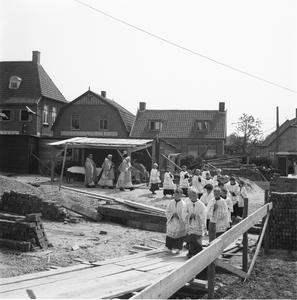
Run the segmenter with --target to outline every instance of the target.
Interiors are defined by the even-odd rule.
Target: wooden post
[[[157,141],[153,140],[152,147],[152,155],[151,168],[153,168],[153,164],[155,163],[156,159],[156,142]]]
[[[248,270],[248,232],[246,231],[243,235],[243,242],[242,240],[243,245],[243,249],[242,266],[242,270],[245,272],[249,271]],[[243,219],[247,218],[248,214],[248,198],[244,198],[244,204],[243,215]]]
[[[64,170],[66,157],[67,151],[67,142],[65,145],[63,160],[61,172],[59,187],[59,191],[60,191],[63,177]]]
[[[55,147],[52,147],[51,156],[51,181],[54,182],[54,176],[55,160]]]
[[[210,265],[209,263],[207,274],[208,272],[208,297],[209,299],[213,299],[214,297],[214,289],[215,271],[215,264],[213,261]],[[209,225],[209,242],[213,241],[216,237],[216,223],[210,222]]]
[[[264,238],[264,251],[265,255],[268,255],[269,253],[269,223],[267,223],[267,226]],[[265,204],[269,203],[269,191],[267,190],[265,190]],[[266,217],[267,219],[267,216]]]

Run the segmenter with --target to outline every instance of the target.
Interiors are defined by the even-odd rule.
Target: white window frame
[[[195,130],[198,132],[201,132],[208,131],[210,126],[210,122],[209,121],[201,120],[197,121],[199,120],[196,121],[196,126]]]
[[[48,125],[49,113],[49,107],[48,105],[44,105],[43,116],[43,123],[44,125]]]
[[[8,111],[10,112],[9,115],[9,119],[3,118],[5,117],[0,117],[0,121],[5,122],[9,122],[14,121],[14,110],[10,109],[1,109],[0,112],[5,113],[6,115],[8,114],[4,112]]]
[[[54,123],[56,119],[57,115],[57,109],[58,108],[54,107],[52,109],[52,123]]]
[[[9,85],[9,89],[18,89],[21,83],[22,79],[20,77],[16,76],[11,76],[10,79]]]
[[[149,120],[149,130],[152,131],[160,131],[162,128],[162,121],[160,120]],[[154,125],[154,126],[151,125],[155,124]]]
[[[101,130],[108,131],[109,129],[109,116],[107,115],[100,115],[99,118],[99,130]],[[104,125],[106,120],[107,123],[107,128],[102,128],[101,125],[101,121],[105,122],[103,123]]]

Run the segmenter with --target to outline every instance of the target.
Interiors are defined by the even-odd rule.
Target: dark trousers
[[[175,249],[182,250],[184,239],[184,237],[176,238],[172,238],[168,236],[166,236],[165,246],[169,249]]]
[[[241,207],[238,207],[238,216],[243,217],[243,209],[245,208]]]
[[[199,240],[201,236],[193,234],[190,234],[185,237],[184,241],[188,243],[189,247],[188,253],[188,257],[191,257],[197,254],[201,251],[203,250]]]
[[[233,212],[231,212],[231,217],[237,217],[238,215],[238,203],[237,203],[233,205]]]
[[[182,188],[183,193],[187,198],[188,196],[188,188]]]

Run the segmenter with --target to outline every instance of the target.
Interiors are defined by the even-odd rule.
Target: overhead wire
[[[117,21],[135,29],[153,37],[167,43],[186,51],[218,64],[238,72],[254,78],[267,83],[278,87],[297,94],[297,91],[288,88],[257,76],[226,64],[199,53],[190,49],[170,41],[166,39],[149,32],[136,26],[117,18],[98,9],[92,6],[78,0],[74,0],[77,2],[91,9]]]

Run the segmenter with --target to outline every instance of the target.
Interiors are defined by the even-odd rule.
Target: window
[[[48,105],[44,105],[43,118],[43,124],[49,125],[48,124],[48,119],[49,109]]]
[[[71,129],[74,130],[80,129],[80,116],[78,115],[72,115],[71,122]]]
[[[108,115],[101,115],[99,119],[99,130],[108,130]]]
[[[0,121],[9,122],[9,121],[13,121],[14,119],[14,110],[4,109],[2,110],[0,110]]]
[[[22,79],[20,77],[16,76],[11,76],[10,79],[9,85],[9,89],[18,89],[21,83]]]
[[[149,121],[149,130],[161,130],[162,126],[162,122],[160,121]]]
[[[56,119],[57,115],[57,112],[56,107],[53,107],[52,110],[52,123],[54,123]]]
[[[31,121],[31,116],[28,112],[27,110],[20,110],[20,121],[23,122],[27,122]]]
[[[207,131],[209,128],[209,121],[197,121],[196,124],[196,131]]]

